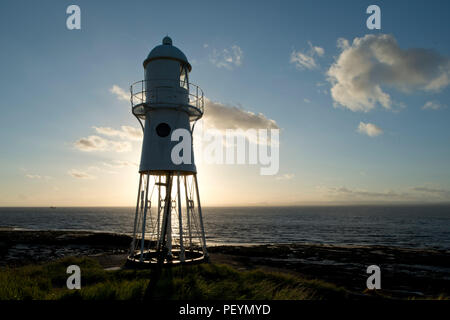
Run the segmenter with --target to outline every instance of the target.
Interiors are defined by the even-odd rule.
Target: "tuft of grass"
[[[147,287],[151,281],[155,281],[155,273],[150,270],[127,270],[105,271],[96,260],[84,257],[80,258],[71,257],[40,265],[32,265],[16,268],[0,268],[0,300],[24,300],[28,299],[47,300],[142,300]],[[222,299],[238,300],[247,299],[259,299],[266,300],[277,299],[286,300],[347,298],[346,290],[318,280],[308,280],[286,274],[265,272],[260,270],[252,271],[238,271],[226,265],[214,264],[203,264],[191,266],[181,266],[163,269],[153,291],[153,299],[217,300]],[[81,272],[81,290],[67,290],[66,281],[69,276],[66,272],[67,267],[72,264],[80,266]]]
[[[422,298],[418,297],[414,297],[408,299],[410,300],[450,300],[450,296],[449,296],[445,294],[440,294],[440,295],[432,297],[424,297]]]

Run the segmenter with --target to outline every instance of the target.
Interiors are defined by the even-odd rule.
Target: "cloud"
[[[414,187],[410,189],[413,191],[419,192],[421,193],[425,193],[429,194],[440,195],[448,197],[450,196],[450,190],[445,189],[441,188],[436,188],[424,186],[420,187]]]
[[[441,109],[446,108],[446,106],[441,104],[437,101],[427,101],[424,106],[422,106],[421,110],[437,110]]]
[[[52,177],[48,176],[43,176],[36,174],[26,174],[25,177],[27,177],[29,179],[47,180],[53,179]]]
[[[370,191],[362,189],[354,189],[343,186],[336,187],[322,186],[316,186],[317,190],[329,199],[334,198],[350,202],[365,201],[397,201],[408,202],[412,201],[419,202],[424,202],[447,201],[450,199],[450,190],[440,188],[426,187],[428,186],[411,187],[404,191],[400,190]]]
[[[291,180],[293,179],[295,175],[293,174],[282,174],[284,175],[280,175],[276,177],[276,180]]]
[[[104,167],[94,166],[89,166],[85,172],[88,173],[93,171],[96,172],[112,174],[117,174],[117,172],[116,171],[112,171],[108,169],[102,168]]]
[[[109,150],[121,153],[122,152],[126,152],[131,151],[132,147],[130,142],[126,141],[122,142],[113,141],[109,141]]]
[[[121,129],[119,130],[109,127],[98,127],[94,126],[95,131],[99,134],[109,137],[118,137],[127,141],[116,141],[104,138],[97,135],[93,135],[79,139],[74,143],[74,147],[79,150],[88,152],[93,151],[105,151],[126,152],[131,150],[133,145],[128,141],[138,141],[142,140],[142,131],[141,129],[129,126],[121,126]]]
[[[305,98],[302,100],[306,103],[310,103],[311,101],[309,99]]]
[[[314,57],[315,56],[319,56],[319,57],[323,56],[325,52],[323,48],[317,46],[313,46],[311,42],[308,42],[310,49],[306,52],[304,52],[293,50],[290,57],[290,63],[296,64],[295,65],[298,70],[308,69],[312,70],[318,67],[318,65]]]
[[[213,49],[212,53],[210,56],[210,62],[219,68],[225,68],[230,70],[234,67],[238,67],[242,65],[244,55],[242,50],[238,45],[234,45],[229,49],[224,49],[221,51],[216,50],[218,49]]]
[[[81,179],[95,179],[96,177],[86,172],[75,169],[72,169],[68,171],[68,174],[74,178]]]
[[[323,94],[328,95],[328,90],[325,88],[324,88],[327,84],[328,83],[320,82],[316,82],[317,92]]]
[[[26,174],[25,177],[26,177],[30,179],[39,179],[43,178],[39,175]]]
[[[379,34],[380,35],[370,34],[360,38],[355,38],[351,45],[347,39],[338,39],[338,46],[342,51],[327,72],[328,80],[332,85],[331,94],[336,106],[340,105],[353,111],[360,111],[367,112],[379,105],[387,109],[391,108],[394,103],[389,94],[384,91],[384,87],[394,88],[404,92],[410,92],[414,90],[422,90],[428,92],[436,92],[446,87],[450,82],[450,60],[432,50],[419,48],[405,49],[400,48],[393,35]]]
[[[313,47],[313,48],[316,54],[321,57],[322,56],[324,55],[325,51],[323,48],[316,46]]]
[[[343,38],[338,38],[337,42],[337,46],[339,49],[344,50],[348,49],[350,46],[349,41],[347,39]]]
[[[126,152],[131,150],[131,143],[127,141],[116,141],[108,140],[98,136],[93,135],[85,138],[81,138],[74,143],[74,147],[79,150],[87,152],[96,151],[109,151],[122,152]]]
[[[375,137],[379,135],[383,134],[383,130],[371,123],[368,123],[360,122],[358,127],[357,131],[362,134],[365,134],[371,137]]]
[[[349,196],[356,199],[361,198],[380,198],[397,199],[401,199],[409,196],[407,193],[400,193],[390,190],[384,192],[380,192],[363,190],[354,190],[344,187],[328,187],[328,191],[332,194],[343,196]]]
[[[88,137],[79,139],[79,140],[74,143],[75,148],[76,148],[82,151],[101,151],[106,150],[108,144],[107,140],[98,136],[90,136]]]
[[[116,136],[121,134],[121,131],[114,129],[110,127],[99,127],[93,126],[93,127],[97,132],[97,133],[108,136]]]
[[[113,85],[109,90],[111,93],[115,94],[118,100],[129,101],[130,101],[130,93],[128,93],[117,85]]]
[[[114,168],[118,168],[119,166],[120,161],[118,161],[116,166],[112,166],[117,163],[115,162],[110,164],[108,163],[103,163],[106,168],[97,166],[89,166],[86,168],[81,170],[77,169],[72,169],[68,171],[68,174],[75,178],[80,179],[96,179],[97,175],[92,174],[93,172],[96,174],[117,174],[117,172],[109,169]]]
[[[140,141],[143,137],[143,132],[141,128],[137,128],[129,126],[121,126],[122,131],[126,137],[130,140]]]
[[[25,177],[31,179],[40,179],[49,180],[53,178],[49,176],[43,176],[36,174],[26,174]]]
[[[142,140],[143,134],[141,129],[129,126],[121,126],[121,130],[114,129],[110,127],[94,127],[96,126],[92,127],[97,131],[97,133],[108,136],[117,136],[123,139],[129,140],[138,141]]]
[[[137,166],[137,163],[124,160],[115,160],[112,162],[108,162],[110,163],[104,162],[103,161],[103,165],[110,168],[121,168],[131,166]]]
[[[290,63],[294,63],[296,67],[297,68],[301,70],[305,68],[310,69],[318,68],[314,58],[298,51],[294,50],[291,54],[290,61]]]
[[[232,129],[241,129],[245,130],[250,129],[261,129],[265,128],[270,129],[280,129],[274,120],[268,118],[261,113],[257,114],[249,111],[244,110],[235,106],[226,105],[218,102],[214,102],[206,98],[205,103],[205,112],[203,117],[205,126],[206,127],[214,128],[219,130]]]

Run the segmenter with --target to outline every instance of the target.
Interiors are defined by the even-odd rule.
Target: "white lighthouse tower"
[[[191,144],[190,160],[177,164],[172,161],[172,150],[179,142],[177,138],[172,141],[172,133],[178,129],[185,129],[190,135],[191,142],[195,122],[203,116],[204,95],[199,87],[188,82],[191,66],[183,52],[173,45],[170,37],[166,36],[160,45],[153,49],[143,63],[145,71],[145,80],[139,81],[131,85],[131,97],[132,113],[138,118],[144,133],[139,171],[140,175],[132,242],[127,265],[150,266],[157,264],[174,264],[200,262],[208,259],[197,178],[197,173]]]

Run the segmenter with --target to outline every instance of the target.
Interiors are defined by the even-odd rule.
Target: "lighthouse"
[[[201,88],[189,82],[189,74],[192,68],[184,53],[173,44],[171,37],[165,36],[160,45],[152,49],[143,63],[145,79],[134,83],[130,86],[132,114],[138,119],[143,131],[143,139],[139,171],[139,183],[133,229],[133,237],[127,261],[127,265],[150,267],[156,265],[169,265],[201,262],[208,259],[197,175],[192,146],[192,135],[196,121],[203,117],[204,95]],[[182,150],[184,161],[173,161],[174,148],[179,142],[180,135],[176,133],[181,131],[187,133],[190,150]]]

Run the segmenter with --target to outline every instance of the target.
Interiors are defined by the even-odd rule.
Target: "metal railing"
[[[186,103],[189,107],[197,109],[195,111],[201,115],[203,115],[204,109],[204,94],[201,88],[194,84],[176,80],[166,79],[153,79],[151,80],[143,80],[133,83],[130,87],[131,96],[130,97],[132,109],[133,108],[140,105],[165,104],[177,106],[183,106],[182,100],[179,98],[186,98]],[[164,100],[169,94],[176,99],[174,99],[175,101]]]

